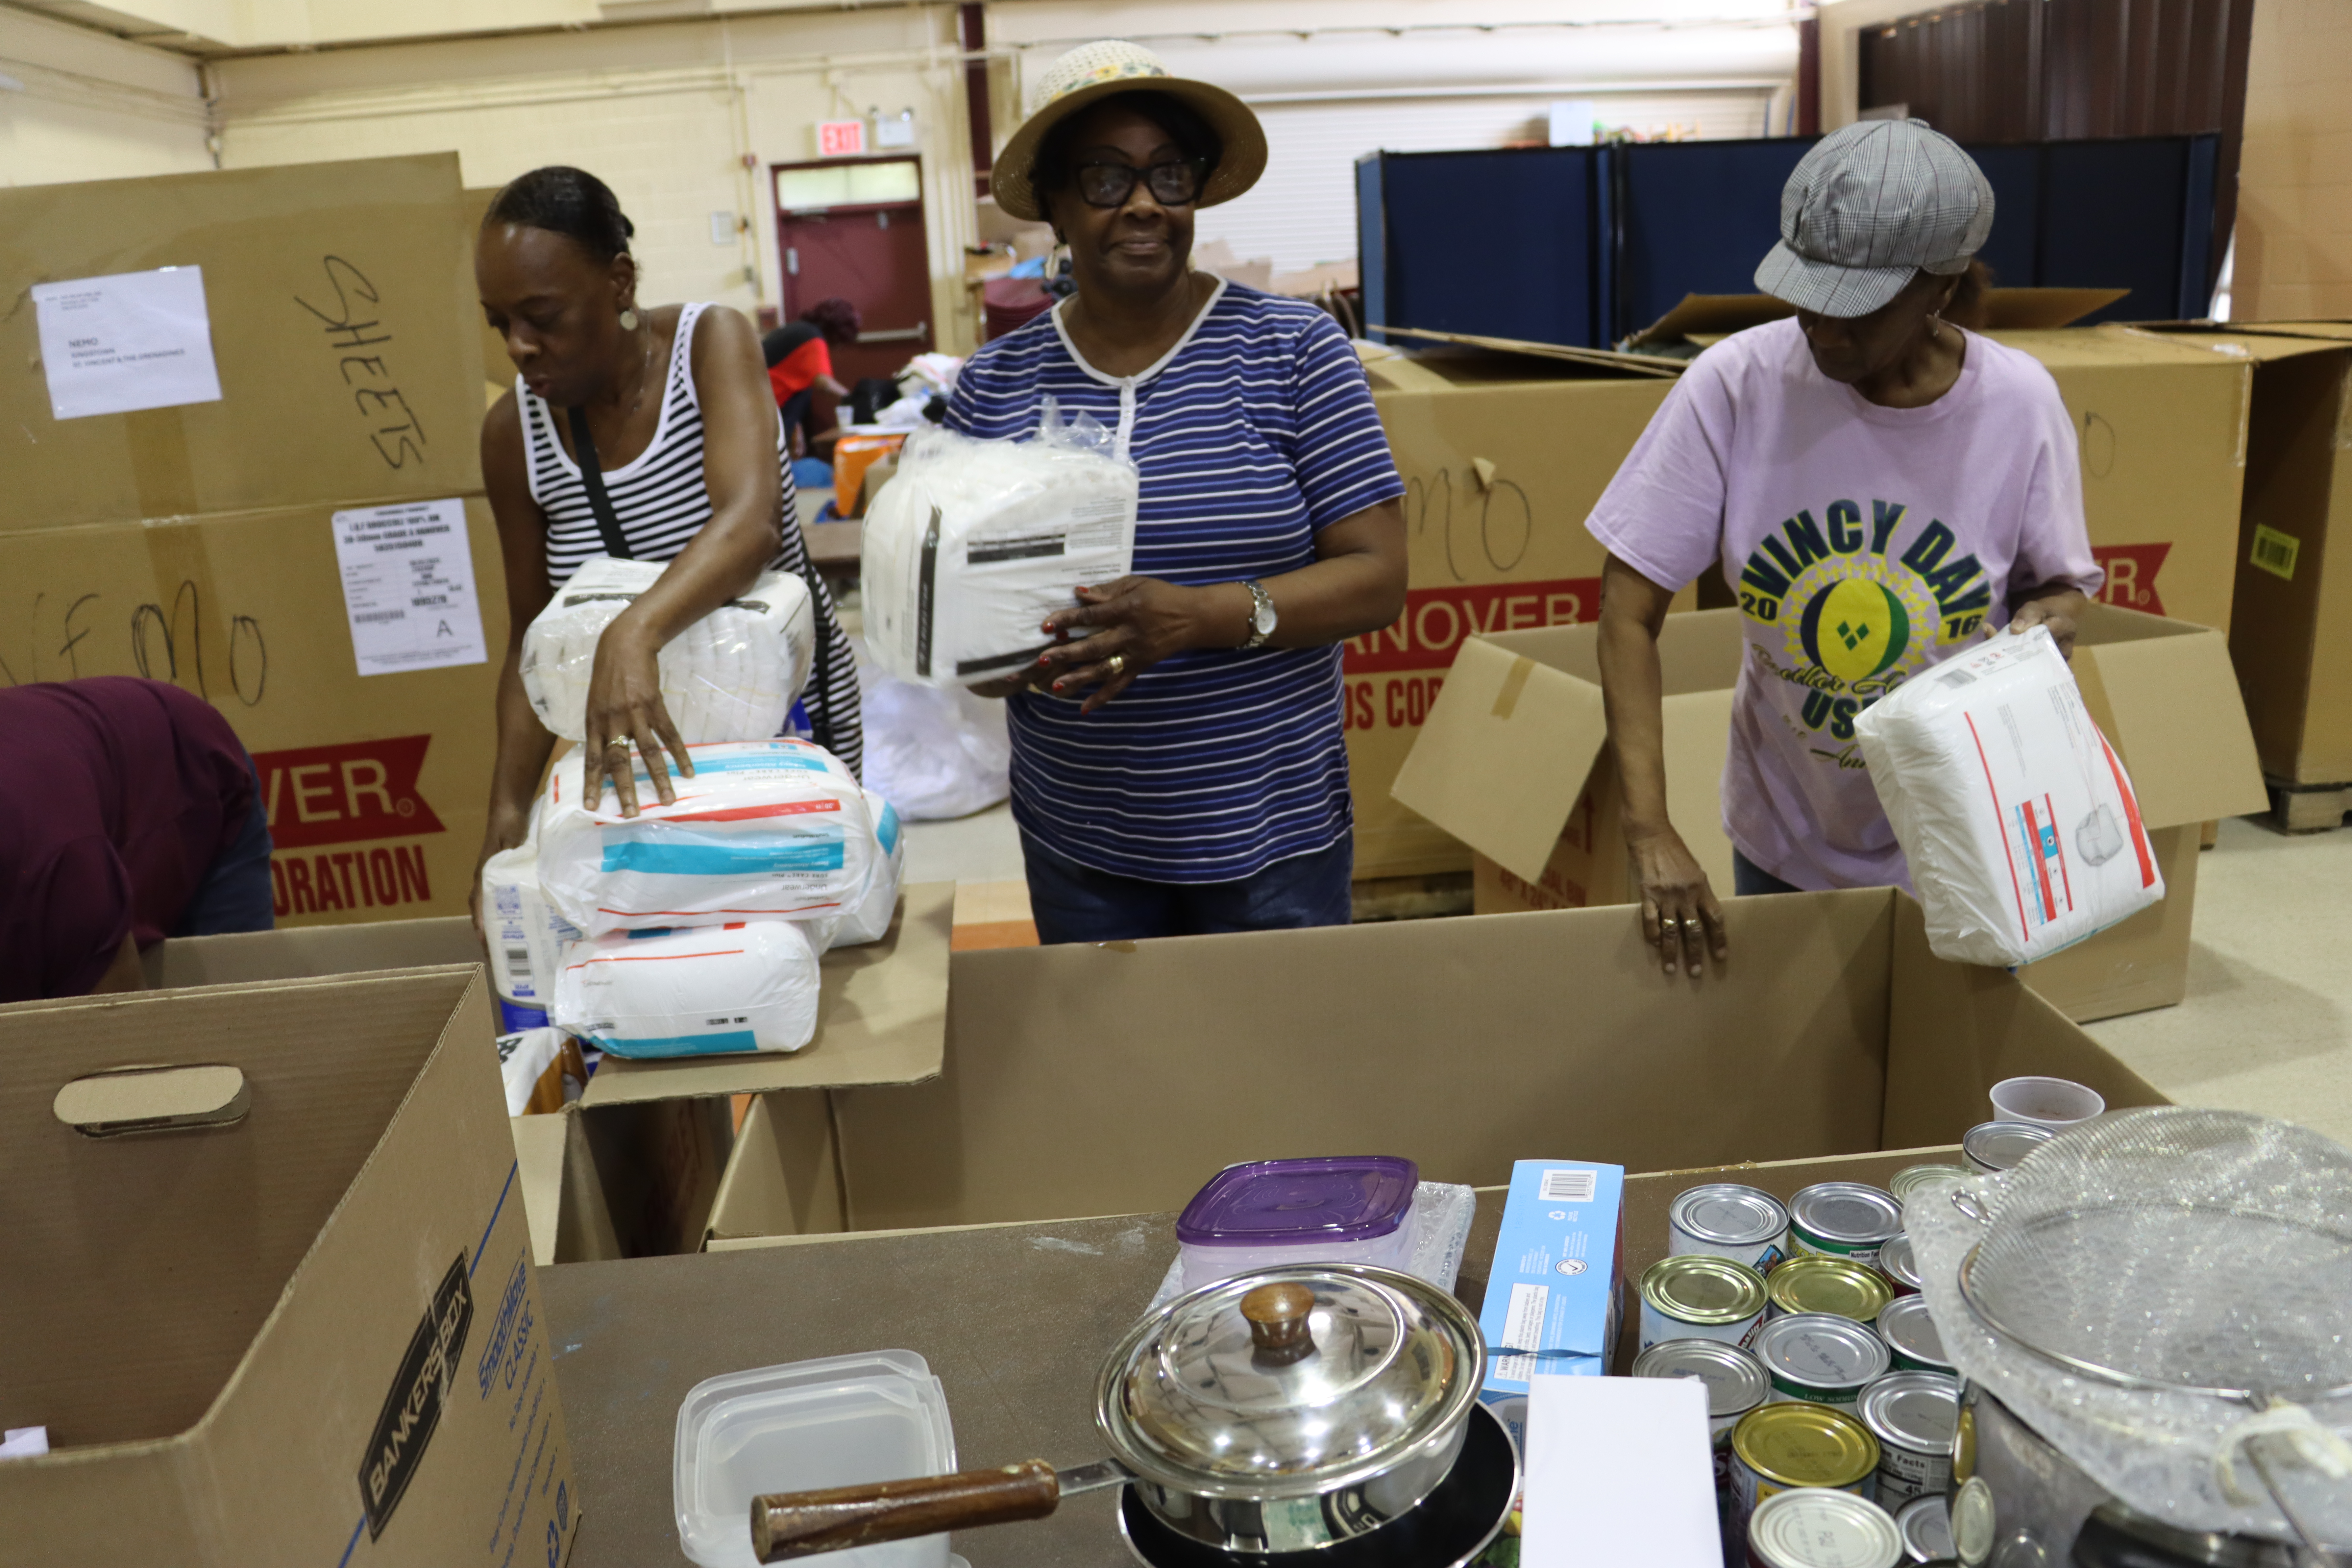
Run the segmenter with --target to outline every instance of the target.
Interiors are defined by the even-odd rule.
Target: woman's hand
[[[670,772],[691,778],[694,769],[687,748],[667,713],[660,693],[656,641],[637,631],[625,611],[599,637],[585,707],[583,787],[587,803],[601,802],[604,777],[611,777],[625,818],[639,814],[631,743],[642,759],[662,805],[672,804],[677,796]]]
[[[2088,599],[2079,592],[2068,588],[2027,598],[2020,604],[2007,630],[2013,635],[2022,635],[2037,625],[2045,626],[2065,658],[2071,661],[2078,629],[2078,618]]]
[[[1701,973],[1706,951],[1721,962],[1728,951],[1722,913],[1706,875],[1678,834],[1670,826],[1639,835],[1629,831],[1627,839],[1632,870],[1639,898],[1644,938],[1659,954],[1666,975],[1675,974],[1679,963],[1693,976]]]
[[[1044,651],[1035,670],[1025,673],[1030,682],[1058,695],[1072,695],[1089,687],[1098,687],[1082,704],[1081,713],[1091,713],[1123,692],[1139,673],[1173,654],[1192,647],[1237,647],[1246,639],[1251,595],[1237,583],[1203,587],[1184,587],[1155,578],[1129,575],[1104,586],[1077,588],[1078,606],[1053,613],[1043,625],[1047,635],[1071,638]]]
[[[469,910],[477,936],[488,946],[481,905],[482,874],[488,859],[499,853],[520,846],[528,836],[528,811],[517,811],[509,805],[493,803],[483,843],[475,865],[469,898]]]

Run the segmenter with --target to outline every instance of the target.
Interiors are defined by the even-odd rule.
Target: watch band
[[[1276,628],[1277,616],[1270,595],[1261,583],[1252,580],[1242,584],[1253,596],[1253,611],[1250,621],[1250,636],[1238,647],[1243,650],[1255,649],[1265,645]]]

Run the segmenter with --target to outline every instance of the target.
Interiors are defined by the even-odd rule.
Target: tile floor
[[[2352,829],[2290,839],[2252,820],[2231,820],[2201,862],[2188,997],[2180,1005],[2090,1025],[2089,1033],[2158,1089],[2179,1102],[2236,1108],[2289,1118],[2352,1145]],[[908,874],[909,880],[954,880],[973,886],[960,902],[960,922],[998,927],[1024,914],[1019,840],[1006,806],[956,821],[909,825]]]

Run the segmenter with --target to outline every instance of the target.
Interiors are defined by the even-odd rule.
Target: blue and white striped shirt
[[[1161,362],[1131,378],[1110,378],[1086,363],[1062,331],[1058,309],[981,349],[961,370],[947,415],[949,426],[979,438],[1023,438],[1037,429],[1045,397],[1055,397],[1065,420],[1083,411],[1117,430],[1127,405],[1125,437],[1142,481],[1133,572],[1182,584],[1203,585],[1274,576],[1312,564],[1319,529],[1403,493],[1361,368],[1342,330],[1313,305],[1223,282],[1190,331]],[[1188,650],[1142,672],[1115,701],[1081,719],[1078,699],[1024,691],[1010,700],[1013,807],[1020,826],[1065,858],[1097,869],[1160,882],[1237,881],[1285,858],[1326,849],[1351,830],[1339,645],[1320,647]]]

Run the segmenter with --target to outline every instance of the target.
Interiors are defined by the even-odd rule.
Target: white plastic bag
[[[890,675],[928,685],[978,684],[1019,668],[1048,644],[1039,624],[1051,612],[1075,606],[1076,586],[1111,582],[1130,571],[1139,487],[1134,464],[1111,453],[1108,435],[1088,416],[1062,426],[1050,403],[1039,436],[1024,442],[975,440],[944,429],[918,430],[904,443],[897,473],[866,518],[861,580],[866,637],[878,664]]]
[[[903,821],[949,820],[982,810],[1008,798],[1011,746],[1003,703],[981,698],[960,687],[934,688],[900,680],[883,673],[869,653],[860,646],[858,663],[865,747],[863,778],[869,787],[892,801]]]
[[[539,1082],[556,1059],[562,1048],[562,1033],[557,1028],[541,1026],[499,1037],[496,1045],[499,1056],[507,1105],[510,1118],[524,1114]]]
[[[825,943],[825,948],[857,945],[877,941],[887,935],[897,906],[904,863],[904,834],[897,813],[888,801],[869,789],[865,794],[877,840],[877,852],[868,884],[856,909],[838,921]]]
[[[1859,715],[1854,728],[1872,781],[1906,857],[1934,952],[1948,960],[2004,967],[2032,963],[2161,901],[2166,889],[2126,773],[2084,706],[2073,675],[2046,628],[2036,626],[2022,637],[1999,636],[1980,648],[1927,669]]]
[[[663,701],[683,741],[691,743],[764,738],[776,734],[810,675],[814,656],[814,619],[808,589],[797,576],[764,571],[745,594],[694,623],[659,651],[658,667]],[[535,618],[526,633],[519,667],[525,692],[541,722],[552,732],[576,742],[584,741],[584,709],[598,639],[614,617],[660,577],[666,563],[597,557],[585,563]]]
[[[588,935],[757,918],[818,919],[843,915],[863,897],[877,850],[870,817],[857,781],[833,754],[805,741],[775,739],[694,746],[695,777],[673,776],[676,802],[660,805],[641,758],[635,764],[640,816],[625,819],[609,784],[593,805],[583,802],[581,753],[569,753],[555,766],[545,789],[540,854],[541,886],[554,910]]]
[[[756,920],[713,926],[617,933],[574,944],[568,951],[555,987],[553,1016],[558,1027],[615,1057],[651,1058],[800,1049],[814,1037],[819,994],[818,957],[800,921]]]
[[[524,844],[488,858],[482,869],[482,922],[495,963],[491,965],[494,988],[502,1000],[520,1007],[546,1009],[564,942],[579,940],[583,933],[551,908],[540,888],[538,846],[541,805],[534,803]]]

